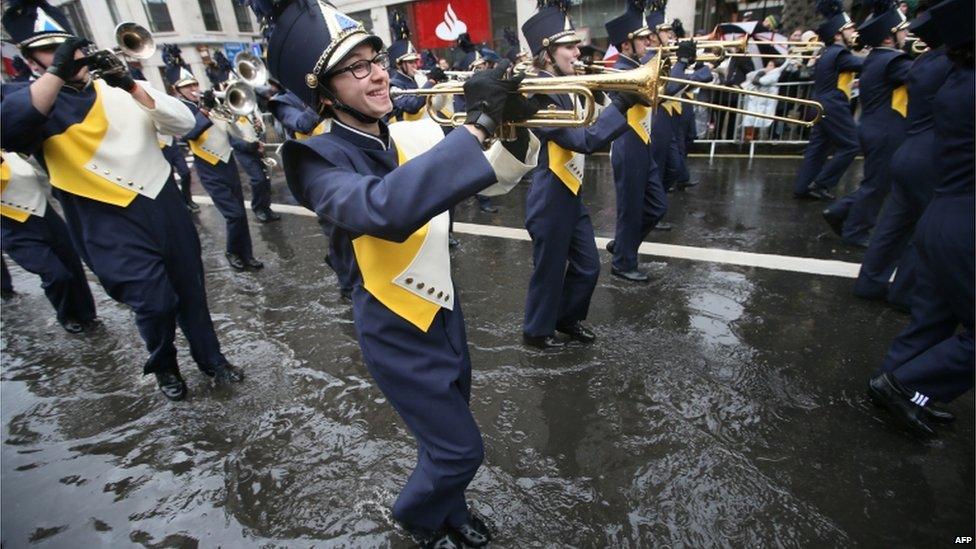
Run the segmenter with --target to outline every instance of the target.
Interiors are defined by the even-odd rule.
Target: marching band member
[[[864,157],[864,177],[857,189],[832,203],[823,213],[825,220],[844,242],[859,247],[867,247],[869,233],[875,224],[882,205],[891,185],[890,166],[893,154],[905,138],[907,106],[908,99],[905,84],[912,61],[900,48],[907,35],[907,24],[901,11],[891,6],[887,0],[878,0],[876,12],[858,28],[862,43],[872,47],[862,66],[859,88],[862,114],[859,123],[859,135]]]
[[[178,369],[174,339],[177,320],[187,338],[193,358],[202,372],[221,381],[242,381],[243,373],[229,364],[220,349],[207,305],[199,238],[178,190],[171,182],[171,169],[159,149],[156,132],[178,136],[193,128],[193,114],[176,99],[131,78],[115,55],[99,55],[95,60],[104,77],[91,80],[86,64],[77,62],[87,41],[72,35],[64,15],[44,2],[7,9],[2,23],[35,71],[44,74],[33,82],[4,85],[0,90],[0,144],[5,150],[34,154],[47,169],[56,199],[61,203],[74,245],[111,297],[133,308],[138,328],[150,355],[142,371],[154,374],[165,397],[180,401],[188,391]]]
[[[869,393],[875,402],[882,405],[899,420],[915,432],[927,435],[934,434],[932,423],[946,423],[955,419],[951,413],[934,407],[932,401],[949,403],[973,387],[974,350],[974,284],[976,255],[974,181],[976,177],[976,103],[974,71],[973,0],[947,0],[929,9],[953,65],[944,83],[936,93],[933,108],[936,169],[927,173],[938,178],[932,199],[918,223],[914,238],[919,258],[910,324],[893,342],[877,376],[869,382]]]
[[[166,75],[182,103],[192,112],[195,118],[195,126],[181,138],[187,142],[194,157],[194,165],[201,184],[213,200],[214,204],[225,220],[227,234],[225,255],[230,267],[238,271],[263,269],[263,263],[254,258],[247,218],[243,202],[243,193],[230,139],[231,133],[237,131],[235,126],[209,113],[217,106],[209,93],[202,103],[198,83],[190,71],[177,60],[166,68]]]
[[[829,200],[834,198],[831,191],[853,161],[859,150],[857,126],[850,108],[851,86],[855,74],[861,71],[863,59],[852,54],[848,49],[854,42],[856,31],[840,0],[817,0],[817,10],[827,18],[818,28],[817,32],[825,44],[814,67],[814,81],[812,98],[823,105],[823,117],[813,128],[805,150],[803,162],[794,181],[793,196],[800,199]]]
[[[925,41],[932,49],[915,59],[912,63],[907,82],[908,104],[907,130],[904,141],[893,156],[890,171],[892,187],[863,258],[858,278],[854,287],[854,295],[864,298],[880,300],[887,299],[898,307],[908,311],[912,298],[917,260],[917,255],[910,241],[917,222],[931,199],[934,183],[932,175],[933,161],[937,159],[933,115],[935,94],[945,81],[951,66],[934,22],[930,16],[923,14],[912,23],[910,30]],[[919,12],[926,12],[929,6],[924,2],[919,5]],[[893,271],[896,279],[889,284]]]
[[[67,227],[62,219],[47,203],[45,190],[47,178],[17,154],[0,151],[0,231],[0,248],[25,270],[40,276],[45,294],[55,310],[58,322],[68,333],[80,333],[91,327],[96,319],[95,305],[81,262],[72,244]]]
[[[672,225],[661,221],[668,210],[668,200],[664,182],[664,177],[669,152],[674,135],[674,127],[685,107],[679,102],[671,100],[660,103],[653,110],[651,124],[650,151],[653,161],[651,173],[651,186],[654,197],[653,205],[642,229],[642,233],[645,237],[651,229],[670,230]],[[673,37],[671,26],[665,22],[665,13],[666,1],[656,0],[647,15],[647,24],[651,32],[651,48],[670,46]],[[693,41],[687,40],[678,44],[675,62],[671,65],[670,77],[684,78],[686,68],[696,62],[696,48]],[[686,87],[677,83],[668,83],[664,89],[667,95],[676,96]],[[711,80],[711,75],[708,69],[699,69],[689,79],[699,81]],[[652,49],[647,53],[642,61],[646,62],[659,53]]]
[[[555,336],[556,330],[568,335],[571,339],[585,343],[594,342],[596,335],[583,324],[600,271],[600,261],[596,248],[592,223],[581,196],[585,156],[604,147],[628,129],[627,113],[638,100],[630,94],[617,94],[613,99],[613,108],[604,108],[595,124],[585,128],[533,128],[542,143],[539,166],[533,173],[526,205],[526,226],[533,243],[533,268],[527,292],[523,337],[525,344],[544,349],[560,348],[565,344]],[[570,19],[558,1],[548,4],[543,0],[538,11],[523,24],[522,31],[534,57],[533,64],[541,77],[574,75],[573,63],[578,57],[580,40]],[[539,107],[555,106],[572,111],[575,99],[567,94],[536,97]]]
[[[691,177],[687,167],[688,152],[697,135],[694,105],[682,105],[678,117],[673,126],[674,136],[669,147],[666,166],[663,173],[663,181],[665,189],[669,192],[676,188],[680,190],[696,186],[699,181],[691,181]],[[703,82],[711,82],[713,77],[711,67],[706,63],[699,63],[698,67],[692,68],[687,66],[682,78]],[[672,32],[677,40],[683,40],[686,35],[681,19],[675,19],[672,23]],[[688,99],[694,99],[696,95],[694,89],[690,87],[681,91]]]
[[[243,168],[249,179],[252,191],[251,196],[251,208],[259,222],[267,223],[281,220],[281,216],[271,209],[271,189],[270,180],[264,161],[265,148],[259,137],[257,129],[250,116],[241,115],[236,117],[233,122],[236,131],[229,133],[230,143],[235,152],[234,157],[238,164]]]
[[[366,32],[360,24],[322,1],[253,2],[259,17],[276,21],[268,46],[268,68],[285,87],[333,120],[330,132],[306,140],[285,142],[281,152],[288,183],[299,202],[335,224],[329,247],[337,269],[353,278],[353,316],[366,367],[415,437],[419,446],[417,466],[393,505],[393,518],[405,526],[424,547],[482,547],[492,538],[484,522],[469,511],[464,492],[483,460],[483,443],[470,408],[471,368],[460,305],[451,277],[447,237],[447,208],[498,181],[512,185],[534,165],[539,146],[526,130],[504,147],[498,142],[486,153],[481,147],[499,123],[533,114],[526,99],[514,92],[519,81],[503,79],[504,67],[478,75],[464,85],[470,107],[467,124],[446,135],[430,119],[388,125],[383,121],[392,109],[387,63],[380,39]],[[462,167],[445,171],[445,164]]]
[[[648,282],[648,274],[638,270],[638,246],[646,235],[644,230],[649,223],[656,202],[662,199],[656,195],[651,179],[653,159],[650,152],[650,143],[652,107],[636,104],[626,112],[629,129],[613,141],[610,154],[616,195],[616,220],[614,240],[606,246],[613,256],[610,274],[632,282]],[[649,45],[651,32],[645,23],[643,12],[643,2],[628,2],[626,13],[605,23],[609,41],[619,52],[614,68],[624,70],[637,68]]]
[[[461,62],[461,71],[465,71],[473,73],[481,71],[489,68],[489,61],[476,48],[466,54],[464,58]],[[479,193],[474,196],[480,210],[485,213],[497,213],[498,209],[492,202],[490,197],[484,195]],[[463,96],[456,94],[453,98],[453,112],[462,112],[466,110],[466,104]],[[452,246],[457,245],[457,241],[453,239],[453,208],[451,212],[452,221],[451,234]]]

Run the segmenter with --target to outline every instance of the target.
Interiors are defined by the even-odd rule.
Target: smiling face
[[[347,106],[373,118],[381,118],[392,110],[392,104],[389,94],[389,76],[385,67],[374,63],[370,68],[369,74],[360,79],[355,77],[352,71],[342,70],[360,61],[368,61],[374,58],[377,53],[370,44],[361,44],[354,49],[332,70],[339,73],[331,78],[330,86],[337,99]],[[346,114],[340,111],[336,115],[345,122]],[[324,104],[331,105],[331,100],[323,99]]]

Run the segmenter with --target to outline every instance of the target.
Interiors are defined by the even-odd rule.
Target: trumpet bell
[[[115,36],[118,47],[124,55],[138,59],[148,59],[153,55],[156,49],[155,42],[150,32],[144,27],[134,22],[121,22],[115,29]]]
[[[257,104],[256,95],[252,87],[242,81],[235,81],[227,87],[224,91],[215,93],[215,96],[223,100],[223,104],[230,113],[239,116],[247,115],[253,112]]]
[[[259,87],[265,85],[268,79],[268,72],[264,63],[259,57],[247,51],[242,51],[235,56],[234,63],[235,71],[243,82],[252,87]]]

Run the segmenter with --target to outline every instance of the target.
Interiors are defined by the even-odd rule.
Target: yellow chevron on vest
[[[662,105],[665,110],[672,116],[682,113],[682,103],[674,100],[668,100],[670,101],[665,101]]]
[[[549,168],[557,177],[574,195],[578,195],[582,183],[566,166],[573,158],[573,152],[563,148],[554,142],[549,140],[548,145],[548,149]]]
[[[903,117],[907,117],[908,94],[907,85],[902,85],[892,91],[891,108],[897,112]]]
[[[139,193],[121,187],[86,168],[94,157],[108,128],[108,120],[105,114],[102,94],[96,85],[96,100],[83,121],[70,126],[62,133],[44,140],[43,154],[52,185],[69,193],[117,206],[126,207]]]
[[[426,108],[422,108],[416,113],[411,113],[405,112],[401,113],[400,118],[401,121],[414,121],[422,119],[426,114]]]
[[[401,243],[366,235],[359,236],[352,241],[354,252],[362,275],[364,288],[379,301],[393,312],[426,333],[441,307],[423,299],[392,282],[408,267],[418,253],[427,235],[430,225],[429,221]],[[409,161],[397,146],[398,164],[402,165]]]
[[[211,129],[209,128],[201,134],[197,139],[192,140],[188,140],[189,147],[194,154],[212,165],[217,165],[220,161],[219,157],[203,149],[202,145],[206,142],[207,136]]]
[[[21,210],[0,205],[0,215],[10,218],[22,223],[28,219],[30,214]],[[0,194],[5,191],[11,179],[11,171],[9,165],[6,161],[2,161],[2,156],[0,156]]]
[[[647,144],[651,138],[641,123],[648,115],[650,108],[646,106],[637,104],[627,110],[627,122],[631,129],[639,136],[643,143]],[[550,159],[552,158],[551,149],[550,147]],[[578,190],[579,184],[576,185]]]
[[[837,88],[844,93],[848,100],[850,100],[852,95],[852,84],[855,74],[853,71],[846,71],[838,73],[837,84]]]
[[[295,139],[300,141],[308,138],[314,136],[319,135],[325,132],[326,124],[326,120],[324,120],[314,128],[310,134],[296,131],[295,134]]]

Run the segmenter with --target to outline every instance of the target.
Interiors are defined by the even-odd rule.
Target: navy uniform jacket
[[[933,102],[934,120],[936,131],[936,157],[939,163],[939,173],[941,177],[934,191],[936,196],[970,195],[974,194],[974,184],[976,165],[976,129],[974,125],[974,73],[972,68],[953,67],[944,84],[938,91]],[[972,223],[967,230],[972,231]]]
[[[411,121],[420,119],[425,115],[426,97],[414,95],[402,95],[397,97],[392,98],[394,109],[391,114],[391,119],[398,121]],[[391,90],[398,90],[421,89],[415,79],[395,69],[390,72],[390,84]],[[425,89],[430,87],[434,84],[428,80],[427,84],[423,88]]]
[[[905,140],[892,159],[891,170],[895,184],[901,186],[916,205],[923,207],[931,197],[935,182],[932,176],[936,161],[933,109],[936,91],[944,84],[952,64],[948,59],[943,48],[924,53],[913,62],[907,78],[908,102]]]
[[[820,51],[820,55],[814,67],[814,82],[812,94],[812,98],[823,105],[825,113],[843,112],[838,109],[845,109],[849,115],[851,91],[851,85],[854,79],[854,75],[860,72],[865,59],[854,55],[844,46],[837,44],[830,44]]]
[[[303,138],[323,132],[318,130],[325,127],[320,124],[321,120],[317,114],[299,98],[289,91],[285,90],[276,94],[269,100],[268,107],[273,116],[281,123],[291,138]]]
[[[908,97],[905,85],[912,62],[908,55],[900,50],[879,47],[871,50],[862,66],[859,89],[862,114],[860,121],[861,128],[874,132],[883,132],[901,140],[904,136]]]

